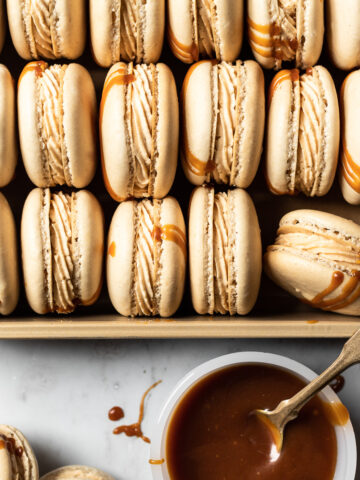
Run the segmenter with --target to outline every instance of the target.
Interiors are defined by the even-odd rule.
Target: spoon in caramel
[[[280,454],[283,443],[284,430],[287,423],[297,418],[300,411],[307,402],[335,378],[350,366],[360,362],[360,328],[345,344],[340,354],[330,367],[291,398],[286,400],[281,401],[275,409],[271,411],[267,410],[256,410],[253,412],[267,427],[271,433],[278,452]]]

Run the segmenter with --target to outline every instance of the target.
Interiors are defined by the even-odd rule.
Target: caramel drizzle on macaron
[[[22,71],[19,78],[18,83],[19,85],[21,81],[25,74],[31,71],[35,71],[36,77],[42,77],[43,73],[48,67],[48,63],[47,63],[43,61],[35,61],[27,64]]]
[[[342,289],[341,293],[337,296],[333,298],[327,299],[325,298],[328,296],[338,288],[344,281],[345,276],[343,272],[337,271],[333,272],[331,281],[328,287],[326,288],[311,300],[306,302],[315,308],[319,308],[325,310],[338,310],[346,307],[356,301],[360,296],[360,271],[353,270],[349,279]]]
[[[344,97],[345,85],[347,80],[351,74],[345,78],[345,79],[342,85],[340,93],[341,117],[342,132],[341,133],[342,140],[341,161],[340,173],[344,178],[351,188],[356,192],[360,194],[360,167],[354,160],[347,147],[345,137],[345,122],[344,101]]]
[[[163,240],[172,241],[178,245],[186,258],[186,237],[184,232],[177,226],[173,224],[166,224],[162,226],[154,226],[152,233],[152,237],[155,242],[160,242]]]
[[[169,24],[167,31],[168,40],[170,45],[171,49],[176,57],[185,63],[193,63],[199,59],[199,51],[198,47],[194,42],[190,45],[186,45],[180,42],[176,37]]]

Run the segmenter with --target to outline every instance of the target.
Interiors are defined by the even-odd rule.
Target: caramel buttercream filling
[[[120,19],[120,58],[126,61],[134,61],[137,59],[138,49],[138,22],[140,21],[138,13],[138,8],[139,8],[137,0],[121,0]]]
[[[215,41],[215,26],[213,21],[214,15],[212,11],[212,0],[197,0],[197,11],[198,33],[198,46],[200,55],[204,57],[212,58],[216,56]]]

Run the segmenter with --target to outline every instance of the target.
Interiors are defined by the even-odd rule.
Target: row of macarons
[[[194,188],[190,201],[187,236],[184,218],[176,198],[128,200],[119,204],[112,218],[107,238],[106,255],[106,276],[108,293],[113,306],[121,315],[132,317],[172,316],[181,304],[184,289],[188,250],[191,296],[194,309],[199,314],[219,314],[244,315],[250,312],[257,300],[263,264],[268,275],[273,281],[304,302],[316,308],[352,315],[360,315],[360,225],[332,214],[310,210],[296,210],[285,215],[281,220],[275,241],[268,247],[262,262],[262,245],[258,218],[253,202],[245,190],[237,188],[218,193],[208,185]],[[51,312],[70,313],[79,305],[91,305],[98,299],[101,290],[104,243],[104,225],[101,206],[93,194],[85,190],[67,193],[35,188],[27,197],[23,210],[21,224],[21,239],[22,261],[26,296],[32,309],[39,314]],[[1,229],[0,246],[0,312],[8,315],[15,307],[18,299],[19,283],[18,277],[15,226],[10,207],[4,196],[0,193],[0,224],[5,227]]]
[[[0,476],[2,480],[39,480],[39,471],[37,459],[28,440],[17,428],[7,425],[0,425]],[[50,472],[42,476],[40,480],[115,480],[111,476],[95,468],[77,465],[62,467]]]
[[[86,11],[89,6],[91,44],[94,58],[99,65],[107,67],[121,60],[142,63],[156,63],[161,55],[165,28],[165,0],[75,0],[36,0],[28,3],[23,0],[7,0],[7,11],[11,36],[15,47],[20,56],[27,60],[42,58],[77,58],[84,52],[86,37]],[[249,43],[258,62],[266,68],[281,68],[282,62],[294,61],[297,67],[308,68],[317,62],[322,51],[324,32],[324,0],[295,0],[289,1],[247,0],[247,19]],[[231,62],[239,57],[243,39],[244,0],[167,0],[167,28],[169,43],[175,56],[184,62],[191,63],[205,57]],[[328,47],[335,66],[349,70],[360,64],[360,0],[326,0]],[[5,33],[5,13],[1,12],[0,40],[2,45]]]
[[[341,126],[342,136],[340,183],[345,200],[353,204],[360,204],[360,140],[356,127],[360,122],[360,69],[350,73],[344,81],[340,95],[340,110],[336,88],[329,71],[321,66],[310,67],[301,75],[298,69],[280,71],[274,77],[270,86],[266,108],[263,70],[255,61],[217,62],[206,60],[193,64],[186,75],[181,93],[182,129],[180,153],[185,174],[194,186],[213,182],[246,189],[253,182],[262,155],[266,112],[268,118],[265,145],[265,174],[270,191],[278,195],[302,193],[308,196],[323,196],[331,189],[337,169]],[[101,158],[104,181],[109,193],[116,201],[145,197],[162,198],[167,195],[174,181],[178,159],[179,131],[179,103],[174,77],[170,69],[162,63],[148,65],[118,62],[110,69],[104,83],[99,115]],[[65,185],[84,189],[94,177],[97,162],[96,127],[97,111],[95,90],[91,76],[83,66],[75,63],[48,66],[43,60],[26,64],[19,78],[17,99],[20,146],[24,165],[32,183],[41,188]],[[13,178],[17,157],[15,136],[15,92],[10,73],[4,66],[0,66],[0,151],[0,186],[4,186]]]

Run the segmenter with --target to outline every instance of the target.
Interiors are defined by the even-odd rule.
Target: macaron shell
[[[76,248],[80,265],[78,265],[79,277],[79,282],[77,286],[79,293],[79,299],[82,305],[90,305],[94,303],[99,296],[102,283],[102,268],[104,245],[104,219],[102,209],[99,202],[92,193],[86,190],[82,190],[73,194],[75,198],[74,213],[74,220],[76,227]]]
[[[91,467],[74,465],[75,466],[68,466],[62,467],[46,474],[47,475],[42,476],[40,480],[115,480],[111,476],[97,469]]]
[[[305,69],[314,65],[318,60],[322,51],[324,32],[324,0],[301,0],[298,4],[298,9],[300,6],[300,14],[297,20],[297,29],[299,46],[296,53],[296,63],[298,67]]]
[[[192,18],[195,7],[195,0],[168,0],[167,9],[168,15],[169,42],[175,56],[185,63],[191,63],[198,60],[197,39],[195,36],[196,28],[193,22]]]
[[[143,33],[144,39],[144,56],[142,60],[145,63],[153,63],[157,62],[161,54],[163,44],[165,24],[165,0],[147,0],[144,6],[145,8],[144,29]]]
[[[9,183],[13,178],[17,161],[17,153],[15,127],[15,92],[14,81],[9,71],[4,65],[0,65],[0,187],[3,187]]]
[[[217,19],[216,23],[217,27],[217,36],[219,40],[219,47],[221,58],[221,60],[231,62],[238,58],[241,49],[243,36],[243,0],[230,0],[226,1],[220,0],[214,0],[214,5]]]
[[[342,116],[342,148],[340,172],[339,174],[341,190],[345,200],[351,204],[360,205],[360,143],[359,132],[357,127],[360,123],[360,69],[348,75],[344,81],[341,94]]]
[[[135,201],[130,200],[122,203],[118,206],[113,216],[108,233],[106,264],[107,286],[110,299],[115,309],[121,314],[125,316],[131,316],[132,296],[133,260],[135,236]]]
[[[19,80],[18,87],[18,98],[17,102],[18,110],[19,136],[22,157],[26,171],[31,181],[36,185],[40,187],[47,187],[47,180],[44,174],[42,155],[39,131],[37,105],[37,91],[36,72],[33,70],[26,70]],[[45,62],[43,65],[46,66]]]
[[[157,148],[158,156],[155,165],[156,176],[154,182],[154,189],[153,198],[162,198],[167,195],[174,181],[177,166],[178,154],[179,126],[179,105],[175,81],[171,71],[163,62],[156,65],[158,76],[158,114],[157,137]]]
[[[88,185],[91,181],[95,173],[96,165],[96,134],[95,126],[97,110],[96,105],[96,97],[94,85],[89,72],[79,64],[72,63],[65,69],[63,89],[63,122],[65,147],[69,161],[69,168],[73,186],[77,188],[82,188]]]
[[[170,317],[176,312],[182,300],[184,289],[186,264],[187,258],[186,251],[186,234],[184,218],[178,201],[172,197],[167,197],[162,201],[160,215],[160,227],[170,226],[170,234],[173,234],[173,240],[164,238],[161,242],[160,264],[159,297],[159,315],[163,317]]]
[[[22,8],[23,0],[6,0],[7,10],[8,23],[12,41],[17,52],[19,56],[26,60],[31,60],[32,56],[27,41],[22,15]]]
[[[350,70],[355,67],[360,65],[360,4],[358,0],[343,0],[340,2],[337,0],[326,0],[327,27],[326,30],[327,37],[328,49],[332,60],[336,67],[345,70]]]
[[[0,192],[0,223],[4,227],[0,229],[0,311],[1,315],[9,315],[14,309],[18,301],[19,291],[18,261],[17,254],[17,243],[15,221],[10,207],[4,195]]]
[[[127,145],[127,137],[125,121],[126,110],[125,97],[126,84],[115,83],[107,91],[103,91],[103,96],[100,109],[100,138],[102,150],[102,158],[104,178],[106,186],[112,198],[118,201],[125,199],[128,195],[130,168],[130,164]],[[104,86],[106,86],[107,79],[117,70],[126,70],[127,64],[120,62],[112,66],[107,75]]]
[[[201,175],[197,175],[189,165],[187,157],[194,157],[204,164],[204,172],[207,163],[211,157],[213,123],[214,119],[212,82],[211,80],[213,64],[212,60],[204,60],[193,65],[188,71],[183,84],[181,97],[183,117],[182,118],[182,130],[183,128],[181,155],[183,168],[188,180],[195,185],[202,185],[206,180],[208,174]]]
[[[70,59],[77,59],[83,52],[85,47],[86,39],[86,0],[55,0],[54,7],[54,11],[58,36],[60,40],[60,49],[61,53],[60,57],[64,57]]]
[[[30,306],[37,314],[46,314],[49,310],[47,287],[48,289],[46,267],[50,269],[50,256],[47,263],[45,256],[45,252],[50,255],[50,238],[48,245],[44,245],[42,234],[44,230],[44,225],[42,224],[43,196],[43,190],[39,188],[35,188],[30,193],[26,199],[23,209],[21,223],[21,239],[22,261],[26,296]],[[48,203],[50,200],[50,193],[47,189]]]
[[[112,53],[111,49],[114,32],[113,31],[113,14],[112,10],[113,0],[90,0],[89,4],[90,16],[91,47],[94,58],[97,64],[103,67],[109,67],[112,63]]]

